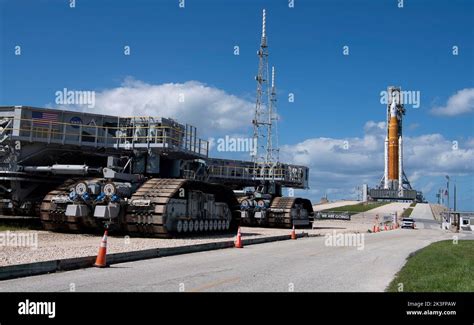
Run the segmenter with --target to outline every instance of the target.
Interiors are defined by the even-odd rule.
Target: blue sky
[[[406,161],[406,174],[413,174],[417,187],[426,189],[428,198],[433,200],[435,191],[444,184],[443,173],[449,173],[458,179],[461,208],[474,209],[474,184],[472,152],[474,148],[474,120],[470,98],[467,113],[450,116],[432,114],[432,108],[446,106],[448,100],[460,90],[474,88],[474,2],[458,0],[450,1],[405,0],[404,8],[397,8],[398,0],[357,0],[315,1],[295,0],[295,8],[289,8],[286,0],[261,1],[247,0],[236,1],[186,0],[184,9],[179,9],[178,0],[146,1],[107,1],[77,0],[73,10],[66,0],[0,1],[0,105],[23,105],[44,106],[54,103],[56,91],[65,88],[103,92],[122,86],[127,77],[152,85],[196,81],[251,103],[255,97],[256,51],[259,46],[262,8],[266,8],[270,60],[277,68],[278,103],[280,144],[287,145],[287,153],[308,140],[328,138],[357,142],[367,136],[367,121],[384,122],[385,107],[379,103],[379,93],[390,85],[399,85],[405,90],[421,91],[421,104],[419,108],[407,107],[404,135],[429,146],[426,135],[440,134],[445,144],[457,140],[464,151],[459,165],[437,165],[435,170],[427,171],[419,161]],[[345,185],[340,180],[345,173],[349,176],[359,173],[356,160],[352,170],[340,169],[335,176],[320,163],[317,155],[311,155],[312,190],[306,193],[316,200],[327,192],[331,198],[343,198],[354,194],[343,188],[352,188],[362,180],[374,185],[383,171],[383,164],[375,173],[367,172]],[[193,120],[205,117],[189,113],[190,123],[206,126],[205,122]],[[227,129],[228,134],[247,133],[248,129]],[[131,45],[131,56],[123,56],[124,45]],[[15,45],[21,45],[22,56],[13,55]],[[289,103],[286,98],[290,92],[295,93],[295,103]],[[350,56],[341,55],[343,45],[349,46]],[[454,45],[459,46],[459,56],[451,55]],[[373,156],[383,160],[383,151],[378,150]],[[232,49],[237,44],[241,55],[235,56]],[[438,163],[444,154],[436,151]]]

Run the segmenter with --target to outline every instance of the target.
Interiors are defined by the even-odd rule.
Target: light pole
[[[447,183],[447,188],[446,192],[447,196],[447,205],[448,211],[450,210],[449,199],[449,184],[450,178],[447,174],[445,177],[446,177]]]
[[[454,196],[453,200],[454,198],[453,208],[455,212],[457,208],[456,200],[457,202],[456,193],[456,179],[454,179],[454,187],[453,192]]]
[[[456,194],[457,190],[456,189],[456,179],[454,179],[454,201],[453,206],[454,212],[457,217],[457,219],[456,232],[459,233],[460,229],[460,213],[456,213],[457,206],[456,201],[457,201]]]

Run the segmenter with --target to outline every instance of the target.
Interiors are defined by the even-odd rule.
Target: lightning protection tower
[[[269,69],[268,58],[269,54],[268,49],[266,31],[266,12],[264,8],[263,12],[261,45],[257,53],[259,58],[258,73],[255,78],[257,82],[257,92],[254,118],[252,122],[253,126],[253,137],[255,149],[253,153],[253,159],[256,169],[261,171],[259,176],[263,179],[272,178],[272,173],[267,172],[278,163],[279,157],[278,140],[276,132],[277,131],[276,124],[277,120],[276,105],[275,69],[272,67],[272,72],[271,87],[269,83]]]

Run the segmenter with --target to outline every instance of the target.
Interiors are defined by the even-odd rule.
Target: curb
[[[59,271],[66,271],[92,267],[97,256],[87,256],[85,257],[71,258],[38,262],[0,267],[0,280],[4,280],[37,275],[52,273]],[[107,264],[109,265],[148,259],[214,250],[234,247],[234,241],[229,241],[174,247],[149,249],[137,251],[109,254],[107,256]],[[244,246],[258,244],[287,240],[291,239],[290,235],[281,235],[268,237],[243,239]],[[309,237],[308,233],[304,233],[297,234],[297,238]]]

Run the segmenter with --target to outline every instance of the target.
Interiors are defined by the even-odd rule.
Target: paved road
[[[423,228],[432,229],[440,229],[440,223],[434,219],[430,205],[422,203],[418,203],[414,208],[410,216],[412,218],[415,220],[416,226],[418,228],[425,229]]]
[[[404,209],[409,207],[410,203],[389,203],[373,209],[360,213],[356,214],[351,217],[354,220],[368,220],[373,223],[375,217],[378,216],[380,221],[383,221],[383,216],[390,216],[396,212],[399,216],[403,213]]]
[[[365,215],[373,215],[377,214],[380,216],[389,215],[396,212],[397,212],[399,216],[403,211],[405,209],[409,207],[410,203],[389,203],[362,213],[357,214],[354,216]]]
[[[412,252],[435,241],[451,237],[442,231],[430,229],[406,230],[399,229],[375,234],[364,234],[363,249],[359,250],[353,246],[326,246],[326,237],[318,237],[248,246],[242,249],[227,249],[161,258],[113,265],[106,269],[92,268],[11,280],[0,282],[0,291],[69,291],[72,285],[78,291],[178,291],[182,289],[186,291],[286,291],[293,289],[297,291],[383,291],[393,278],[396,272],[404,265],[406,257]]]

